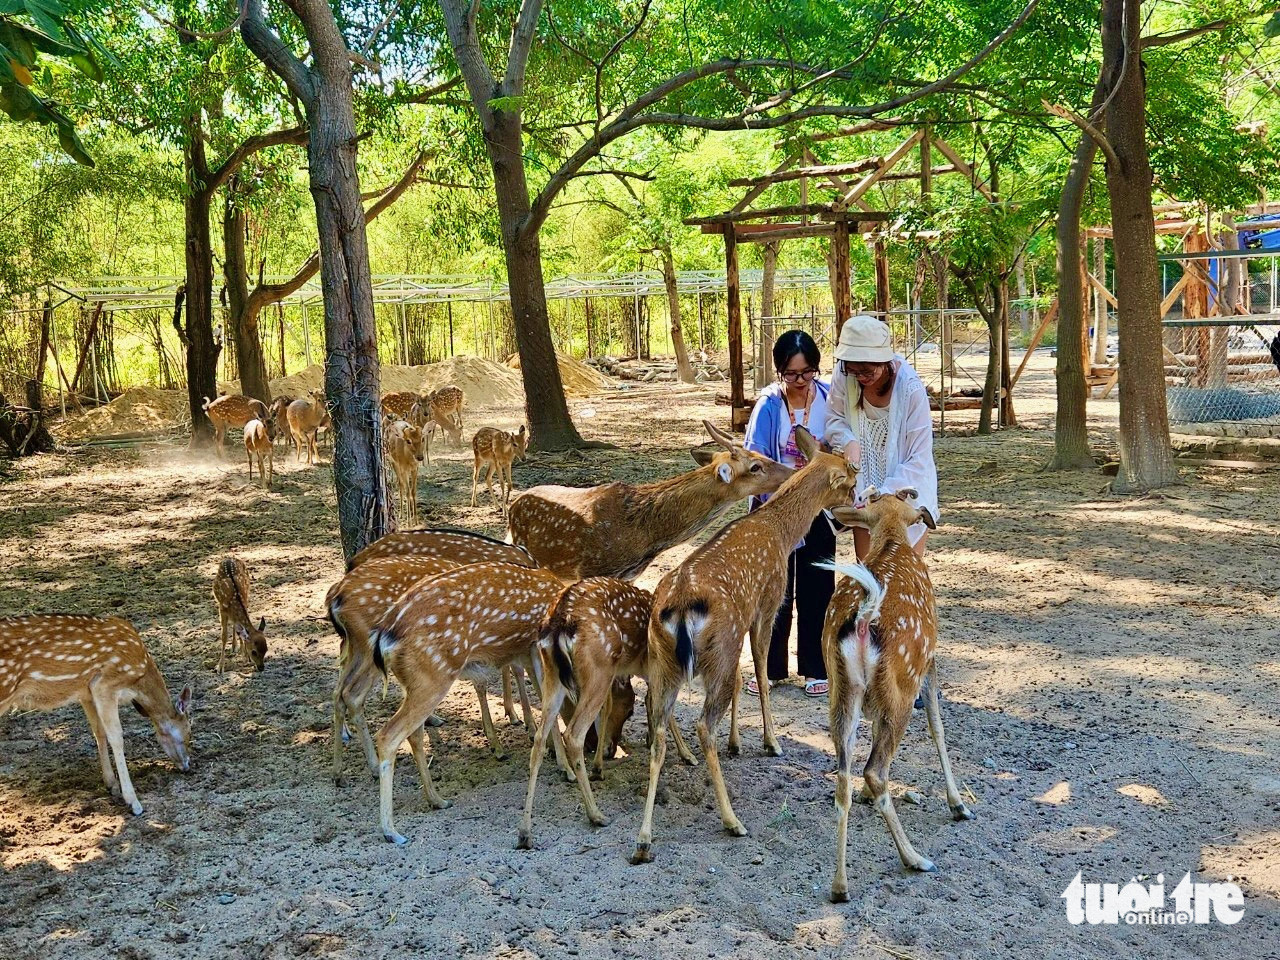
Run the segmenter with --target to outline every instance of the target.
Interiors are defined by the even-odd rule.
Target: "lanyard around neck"
[[[809,424],[809,417],[816,393],[816,388],[812,382],[810,382],[804,410],[804,424],[807,428]],[[796,415],[784,388],[783,394],[784,402],[786,405],[792,427],[797,426]]]

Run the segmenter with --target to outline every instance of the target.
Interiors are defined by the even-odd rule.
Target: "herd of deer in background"
[[[831,563],[844,576],[826,612],[823,645],[830,681],[830,727],[837,763],[834,901],[848,900],[845,851],[857,728],[864,713],[872,726],[861,794],[881,812],[904,866],[928,872],[935,865],[914,850],[895,811],[887,779],[918,695],[922,697],[954,819],[970,819],[950,768],[937,698],[935,599],[926,567],[911,549],[905,530],[915,522],[934,523],[907,489],[853,503],[856,470],[798,428],[796,441],[809,462],[796,472],[751,451],[704,420],[713,443],[692,450],[697,469],[650,484],[608,483],[593,487],[537,486],[508,502],[511,460],[524,453],[525,435],[482,428],[474,439],[473,501],[482,461],[499,474],[510,543],[455,529],[406,529],[389,534],[358,553],[326,596],[325,611],[341,641],[333,704],[332,774],[342,785],[344,744],[355,735],[379,787],[379,821],[385,838],[403,844],[392,817],[394,762],[406,738],[431,808],[450,806],[433,783],[424,743],[439,720],[434,713],[457,680],[468,679],[477,689],[484,729],[496,758],[504,755],[488,708],[487,687],[501,676],[507,717],[518,723],[511,688],[517,688],[533,745],[518,847],[533,848],[532,818],[540,765],[550,739],[560,771],[578,787],[590,823],[607,824],[590,787],[622,744],[622,728],[634,709],[633,676],[646,679],[650,781],[632,863],[652,860],[653,820],[669,736],[685,764],[697,764],[674,719],[679,692],[701,677],[705,697],[695,729],[725,831],[736,837],[748,832],[731,807],[718,752],[718,726],[729,712],[728,752],[739,754],[740,654],[748,634],[762,711],[764,752],[780,756],[765,670],[770,628],[783,594],[788,557],[820,511],[871,530],[871,548],[860,564]],[[117,706],[130,701],[151,719],[165,752],[185,770],[189,765],[191,688],[171,702],[159,670],[130,622],[119,618],[32,615],[0,619],[0,715],[12,707],[46,710],[81,702],[96,738],[105,784],[136,813],[142,812],[126,768]],[[384,396],[389,453],[407,513],[416,518],[416,472],[400,474],[405,458],[418,462],[435,427],[460,444],[462,393],[455,387],[433,393]],[[298,451],[314,456],[316,430],[328,416],[319,398],[277,399],[270,409],[246,397],[222,397],[207,406],[220,438],[240,418],[250,459],[286,425]],[[219,671],[243,656],[260,671],[266,658],[265,621],[252,622],[248,571],[241,560],[223,560],[213,586],[223,632]],[[661,551],[692,538],[740,500],[771,493],[765,505],[725,526],[647,591],[631,583]],[[368,695],[389,677],[399,681],[404,699],[375,738],[364,716]],[[535,724],[523,679],[527,670],[540,690],[541,722]],[[595,735],[591,773],[583,757]]]

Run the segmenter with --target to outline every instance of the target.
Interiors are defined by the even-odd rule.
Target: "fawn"
[[[403,702],[376,737],[380,785],[380,820],[383,837],[400,845],[408,841],[392,827],[393,763],[400,744],[408,737],[427,801],[435,809],[449,805],[433,786],[424,750],[422,725],[459,677],[483,676],[486,667],[492,669],[528,659],[550,608],[564,588],[563,582],[548,572],[501,563],[483,563],[456,569],[409,587],[369,634],[375,663],[386,675],[394,674],[404,690]]]
[[[301,398],[290,403],[286,410],[286,415],[291,435],[297,448],[297,459],[301,461],[305,444],[308,464],[313,464],[316,456],[316,436],[318,429],[330,422],[330,416],[320,391],[312,391],[309,398]]]
[[[512,487],[511,467],[514,459],[524,459],[527,445],[526,426],[522,425],[517,433],[504,432],[491,427],[484,427],[477,431],[473,438],[473,485],[471,506],[475,508],[479,473],[483,467],[487,467],[486,484],[490,497],[494,499],[492,480],[496,469],[503,496],[501,507],[505,517]]]
[[[700,468],[657,483],[638,485],[617,482],[586,488],[545,485],[529,489],[513,501],[507,514],[512,542],[525,548],[539,565],[570,581],[593,576],[614,576],[630,580],[641,574],[658,553],[689,539],[739,501],[750,496],[774,492],[793,473],[789,468],[743,446],[706,420],[704,427],[722,449],[714,454],[701,447],[692,452]]]
[[[119,711],[120,702],[130,702],[151,721],[163,751],[184,773],[191,768],[190,747],[191,688],[186,686],[172,703],[163,677],[132,624],[122,618],[67,615],[29,615],[0,618],[0,716],[15,708],[48,711],[76,701],[82,705],[97,745],[103,778],[111,794],[121,798],[136,816],[143,812],[127,769]]]
[[[717,754],[717,727],[726,709],[732,707],[729,740],[729,754],[738,754],[737,703],[741,683],[739,664],[743,634],[749,629],[764,726],[765,753],[780,755],[769,702],[766,659],[771,627],[784,592],[787,559],[821,510],[850,503],[858,471],[838,456],[822,452],[810,432],[798,426],[795,442],[809,463],[793,474],[770,500],[754,512],[729,524],[658,583],[649,628],[650,779],[645,809],[632,863],[651,861],[653,810],[666,747],[666,728],[681,686],[701,674],[707,692],[697,729],[724,828],[733,836],[745,836],[747,831],[732,809]]]
[[[916,871],[934,871],[934,864],[914,850],[899,820],[888,786],[889,768],[909,724],[913,702],[922,691],[930,734],[937,750],[945,782],[947,802],[956,821],[974,817],[959,795],[950,764],[938,702],[936,659],[937,624],[935,598],[925,562],[912,549],[906,529],[920,520],[931,530],[935,525],[929,511],[909,504],[916,491],[904,488],[893,495],[881,495],[873,488],[866,491],[867,507],[841,507],[832,512],[842,523],[866,525],[870,530],[870,545],[864,564],[829,564],[850,579],[841,579],[831,600],[824,620],[823,651],[830,681],[830,727],[838,766],[836,850],[836,868],[830,896],[833,902],[847,902],[846,847],[848,818],[852,797],[852,765],[859,721],[864,711],[872,726],[871,751],[864,769],[863,796],[873,801],[885,820],[904,866]]]
[[[407,513],[409,524],[416,524],[418,519],[417,487],[418,469],[424,458],[425,434],[420,428],[400,419],[389,425],[384,436],[386,453],[395,474],[401,508]]]
[[[221,561],[213,583],[213,594],[219,610],[222,646],[217,671],[223,673],[229,643],[233,662],[242,649],[257,672],[264,670],[267,647],[265,635],[265,617],[255,627],[247,608],[249,596],[249,579],[247,567],[238,557],[227,557]]]
[[[256,398],[240,395],[222,395],[212,401],[206,396],[202,407],[212,424],[215,432],[216,446],[219,456],[223,456],[223,445],[228,427],[242,428],[251,420],[258,420],[266,424],[270,419],[266,405]]]
[[[273,430],[273,444],[277,441],[283,441],[286,451],[290,440],[290,433],[287,415],[287,408],[296,398],[290,395],[282,395],[274,398],[268,408],[268,421]]]
[[[254,457],[257,459],[260,482],[270,489],[273,478],[274,445],[269,434],[269,425],[255,419],[249,421],[244,428],[244,443],[248,460],[249,481],[252,482]],[[268,467],[264,473],[263,464],[264,456]]]
[[[451,444],[456,447],[461,445],[462,427],[462,409],[464,397],[462,390],[456,386],[450,385],[431,392],[425,396],[426,405],[425,416],[429,422],[429,429],[431,433],[438,427],[443,435],[447,435]]]
[[[589,727],[596,725],[597,745],[591,778],[601,780],[607,745],[616,740],[622,724],[630,714],[633,697],[628,678],[646,673],[649,622],[653,594],[616,578],[590,578],[568,586],[557,600],[538,641],[537,652],[540,660],[543,703],[542,718],[530,757],[529,783],[517,848],[532,849],[532,814],[539,770],[549,736],[555,738],[556,753],[561,751],[555,721],[567,696],[576,703],[563,740],[568,765],[580,788],[589,821],[599,827],[608,823],[594,800],[582,752]],[[684,742],[672,716],[668,728],[682,759],[694,766],[697,762]]]

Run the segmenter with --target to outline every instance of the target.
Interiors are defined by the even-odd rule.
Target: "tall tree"
[[[289,7],[309,46],[311,65],[306,65],[266,20],[261,0],[244,0],[241,32],[247,46],[284,83],[304,109],[309,130],[308,169],[317,222],[326,342],[325,389],[335,428],[333,468],[343,549],[348,558],[390,530],[390,518],[386,486],[381,460],[380,373],[365,218],[357,167],[358,138],[354,110],[350,51],[329,4],[323,0],[295,0]]]

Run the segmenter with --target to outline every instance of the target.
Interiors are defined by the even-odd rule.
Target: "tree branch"
[[[503,94],[509,96],[520,96],[523,90],[527,65],[542,7],[543,0],[522,0],[516,24],[512,32],[509,48],[507,67],[503,84]]]
[[[204,33],[191,30],[179,23],[168,20],[157,11],[146,5],[141,5],[140,9],[158,22],[174,30],[181,38],[196,41],[221,41],[238,31],[246,16],[245,10],[242,6],[235,20],[225,28],[211,33]]]
[[[491,112],[486,103],[494,96],[494,76],[479,46],[475,22],[480,0],[440,0],[440,5],[444,18],[448,37],[461,73],[472,101],[472,105],[479,115],[484,126]]]
[[[242,22],[240,26],[241,35],[248,47],[269,69],[283,80],[291,93],[306,106],[311,103],[315,95],[314,84],[309,70],[288,48],[275,31],[266,24],[263,13],[262,0],[242,0]]]
[[[1099,147],[1106,156],[1108,162],[1118,168],[1120,164],[1119,159],[1108,139],[1100,129],[1086,119],[1065,106],[1051,104],[1046,100],[1041,100],[1045,108],[1050,114],[1067,120],[1075,125]]]
[[[380,23],[375,26],[360,48],[360,52],[363,56],[368,57],[371,51],[372,47],[378,36],[389,24],[399,10],[400,4],[400,0],[395,0],[387,14]]]
[[[309,134],[305,128],[289,128],[249,137],[244,141],[217,167],[212,170],[206,183],[207,189],[211,193],[224,184],[229,177],[253,154],[269,147],[286,144],[302,145],[308,142]]]
[[[420,91],[402,101],[406,103],[423,104],[428,103],[435,97],[447,92],[462,83],[462,76],[456,76]]]

